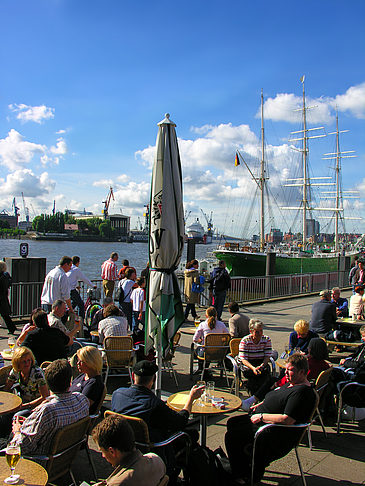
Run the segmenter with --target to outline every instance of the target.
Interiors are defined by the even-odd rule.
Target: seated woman
[[[294,325],[294,331],[290,333],[289,340],[289,348],[290,352],[294,351],[297,347],[301,351],[306,354],[307,353],[308,345],[312,338],[318,338],[318,334],[313,331],[309,329],[309,322],[303,319],[299,319],[301,320],[296,321]]]
[[[363,313],[365,299],[364,296],[364,287],[361,285],[357,285],[354,290],[355,290],[355,294],[351,296],[350,301],[349,315],[358,320],[364,320]]]
[[[104,384],[102,380],[101,374],[103,363],[102,355],[98,349],[92,346],[87,346],[80,348],[77,352],[77,365],[78,369],[81,374],[72,381],[70,389],[71,392],[79,392],[85,395],[88,399],[90,404],[90,408],[89,412],[91,415],[95,413],[104,389]]]
[[[207,334],[212,333],[228,333],[229,331],[225,324],[217,319],[217,312],[215,308],[211,306],[206,311],[206,320],[200,323],[193,337],[193,342],[199,345],[196,350],[196,354],[201,357],[205,356],[204,355],[204,348],[205,338]],[[200,359],[198,365],[200,370],[202,369],[203,365],[202,361]],[[208,364],[205,365],[208,366]]]
[[[307,376],[308,380],[312,380],[315,381],[321,372],[325,370],[330,368],[330,364],[325,360],[328,359],[328,351],[326,342],[320,338],[315,338],[310,341],[308,349],[308,361],[309,371]]]
[[[25,410],[30,411],[44,401],[50,394],[42,369],[35,365],[35,358],[31,350],[25,347],[15,348],[12,360],[12,369],[5,385],[4,391],[10,391],[13,387],[22,399],[22,404],[19,410]]]

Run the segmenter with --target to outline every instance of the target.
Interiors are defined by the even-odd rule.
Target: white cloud
[[[55,146],[51,146],[50,148],[50,152],[55,155],[63,155],[67,153],[67,145],[65,141],[62,137],[61,137],[57,139],[57,142]]]
[[[62,129],[59,130],[54,133],[59,134],[66,134],[66,130]]]
[[[11,129],[6,138],[0,140],[0,162],[11,170],[15,170],[31,162],[34,156],[39,154],[44,155],[47,149],[46,145],[37,144],[26,141],[22,135],[14,129]]]
[[[50,178],[48,173],[44,172],[39,176],[35,175],[30,169],[19,169],[7,175],[6,181],[2,185],[2,190],[3,194],[15,195],[23,192],[25,197],[37,198],[48,194],[54,190],[56,183]]]
[[[350,87],[345,94],[336,96],[332,103],[333,107],[337,107],[339,111],[348,111],[352,113],[355,117],[363,119],[365,118],[365,82],[359,85]]]
[[[98,187],[108,187],[113,186],[113,185],[115,182],[115,180],[111,179],[101,179],[93,182],[93,186]]]
[[[138,208],[143,209],[143,206],[148,203],[150,196],[150,182],[142,182],[138,183],[131,181],[125,185],[116,187],[115,190],[113,187],[115,202],[113,203],[115,207],[130,208]]]
[[[130,179],[129,175],[123,174],[117,177],[117,181],[122,184],[123,184],[127,183]]]
[[[24,122],[32,121],[41,124],[45,120],[54,118],[54,112],[55,112],[54,108],[51,108],[44,105],[36,106],[31,106],[24,104],[10,104],[9,109],[17,114],[16,118]]]

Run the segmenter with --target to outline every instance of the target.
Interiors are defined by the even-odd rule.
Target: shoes
[[[247,412],[250,410],[251,406],[255,404],[256,400],[256,397],[254,396],[252,396],[245,400],[242,400],[242,402],[241,406],[242,410],[246,411]]]

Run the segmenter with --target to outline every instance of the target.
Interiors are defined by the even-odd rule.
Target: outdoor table
[[[2,356],[4,360],[9,361],[11,361],[13,357],[13,352],[9,350],[4,350],[1,352],[1,356]]]
[[[206,446],[207,426],[207,419],[209,415],[218,415],[235,411],[241,406],[241,399],[235,395],[231,394],[231,393],[214,390],[214,397],[224,398],[225,409],[216,408],[210,403],[202,402],[200,407],[197,400],[194,401],[192,408],[192,413],[198,415],[200,420],[200,444]],[[167,405],[171,408],[176,411],[182,410],[187,400],[190,390],[176,393],[170,396],[167,400]]]
[[[197,327],[193,326],[195,327],[192,327],[180,328],[180,332],[183,334],[192,335],[194,335],[197,329]]]
[[[365,325],[365,321],[363,320],[357,320],[353,321],[352,318],[344,318],[340,319],[337,319],[336,324],[340,327],[350,327],[358,329],[360,329],[361,326]]]
[[[27,459],[21,458],[18,463],[15,469],[15,474],[19,474],[20,478],[16,484],[18,485],[45,486],[48,481],[48,475],[46,471],[42,466],[37,463]],[[10,469],[7,463],[5,456],[0,457],[0,483],[4,485],[4,479],[10,475]]]
[[[0,415],[3,415],[9,413],[15,412],[20,407],[22,403],[22,399],[18,396],[12,393],[4,392],[0,392]]]

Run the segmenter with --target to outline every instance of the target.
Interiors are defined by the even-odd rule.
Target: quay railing
[[[273,298],[294,296],[319,292],[324,289],[329,289],[335,286],[342,288],[348,286],[348,271],[339,271],[337,272],[332,272],[268,276],[252,277],[231,277],[231,289],[227,292],[226,303],[233,300],[242,304],[252,301],[263,301]],[[13,283],[10,293],[10,298],[12,313],[12,317],[28,317],[33,309],[40,306],[40,299],[43,282],[26,282],[24,283]],[[199,305],[203,307],[208,307],[211,303],[211,299],[207,282],[204,290],[199,297]],[[178,276],[178,280],[183,302],[186,303],[186,297],[184,293],[184,276]],[[80,294],[85,303],[87,297],[87,287],[80,281]],[[102,280],[96,279],[91,281],[96,287],[101,289],[101,295],[103,299]]]

